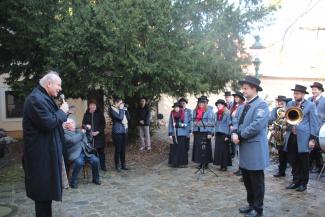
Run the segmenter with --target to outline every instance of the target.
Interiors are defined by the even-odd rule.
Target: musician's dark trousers
[[[35,207],[36,217],[51,217],[52,215],[52,202],[51,200],[49,201],[35,201]]]
[[[265,191],[265,184],[264,171],[262,170],[248,170],[241,168],[243,180],[247,193],[247,201],[250,207],[251,207],[256,211],[259,213],[263,213],[263,203]]]
[[[309,177],[309,153],[298,153],[297,135],[291,134],[288,141],[288,160],[292,167],[293,183],[298,184],[304,185],[305,187],[308,183]]]
[[[279,173],[281,174],[285,174],[285,173],[287,166],[287,154],[283,149],[283,147],[279,147],[278,149],[279,161]]]
[[[125,165],[125,157],[126,145],[126,141],[127,139],[126,134],[117,134],[113,133],[113,142],[115,146],[115,150],[114,159],[116,165],[119,165],[120,161],[122,165]]]

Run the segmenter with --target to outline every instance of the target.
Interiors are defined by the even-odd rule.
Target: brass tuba
[[[285,118],[287,123],[291,125],[298,125],[303,119],[304,115],[302,109],[298,107],[294,107],[287,109],[287,111],[285,113]]]
[[[274,121],[273,122],[272,126],[273,134],[272,132],[273,143],[277,146],[283,145],[284,143],[284,133],[286,129],[287,125],[285,118],[285,114],[286,112],[285,108],[278,108],[276,112],[277,112],[277,119]]]
[[[284,119],[286,111],[284,108],[278,108],[277,111],[277,118],[273,123],[276,125],[281,127],[281,126],[285,125]]]

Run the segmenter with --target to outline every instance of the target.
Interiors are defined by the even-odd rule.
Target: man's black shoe
[[[244,217],[259,217],[263,216],[263,213],[262,212],[258,212],[253,209],[251,211],[244,215]]]
[[[297,187],[296,190],[296,191],[301,192],[305,191],[307,189],[306,185],[299,185],[298,189]]]
[[[106,167],[102,167],[101,170],[105,172],[107,171],[107,168]]]
[[[287,176],[283,173],[279,173],[279,172],[273,175],[273,176],[278,178],[279,177],[283,177]]]
[[[299,187],[299,184],[293,183],[292,183],[285,188],[287,189],[295,189]]]
[[[101,181],[99,180],[93,180],[92,182],[97,185],[101,185]]]
[[[78,187],[78,185],[76,184],[70,184],[70,187],[73,189],[77,189]]]
[[[243,175],[242,174],[240,169],[238,170],[235,172],[234,171],[234,175],[239,176]]]
[[[121,169],[124,170],[130,170],[125,166],[127,165],[122,165]]]
[[[243,207],[239,208],[239,212],[242,213],[247,214],[245,213],[249,213],[252,209],[253,211],[253,208],[249,206],[245,207]]]
[[[117,172],[121,172],[121,169],[119,165],[117,164],[115,165],[115,169]]]

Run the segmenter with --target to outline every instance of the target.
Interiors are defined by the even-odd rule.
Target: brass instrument
[[[278,108],[277,111],[277,118],[273,123],[278,126],[282,126],[286,123],[284,123],[284,119],[286,112],[287,111],[283,108]]]
[[[293,126],[297,125],[302,121],[303,117],[303,112],[301,108],[297,107],[293,107],[288,109],[287,110],[283,108],[278,108],[277,113],[277,118],[273,123],[273,127],[271,128],[275,131],[273,131],[273,136],[276,144],[279,145],[283,145],[284,141],[284,135],[288,125],[292,125]]]
[[[273,140],[273,144],[275,144],[277,146],[283,145],[284,143],[284,135],[287,125],[287,124],[284,117],[285,117],[286,111],[284,108],[278,108],[277,111],[277,118],[274,122],[273,120],[272,128],[273,132],[272,134]]]
[[[285,113],[285,118],[287,123],[291,125],[298,125],[303,119],[304,115],[302,109],[298,107],[291,107],[293,108],[289,108]]]

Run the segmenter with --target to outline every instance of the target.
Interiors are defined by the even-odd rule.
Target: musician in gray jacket
[[[309,178],[309,147],[315,145],[316,134],[318,126],[316,107],[313,103],[304,99],[305,95],[309,93],[305,90],[308,89],[304,86],[296,84],[294,89],[290,89],[294,92],[294,101],[292,101],[287,104],[287,108],[289,109],[293,107],[296,107],[301,109],[303,113],[303,117],[302,121],[298,124],[293,126],[291,124],[287,129],[285,139],[286,143],[285,145],[285,149],[288,153],[288,160],[292,167],[293,180],[291,184],[286,189],[295,189],[301,192],[307,190],[307,185]]]
[[[324,89],[322,84],[318,82],[314,82],[310,87],[311,87],[312,93],[313,96],[308,98],[308,102],[309,101],[313,102],[316,106],[318,119],[319,127],[317,130],[317,134],[318,134],[320,129],[325,123],[325,97],[321,95],[323,91],[324,93]],[[311,150],[310,155],[309,165],[311,170],[313,165],[313,161],[315,161],[316,165],[316,170],[312,170],[312,172],[319,173],[320,173],[324,163],[322,157],[321,153],[321,149],[319,145],[317,145]]]
[[[242,86],[242,90],[247,102],[244,106],[239,107],[235,117],[239,121],[235,121],[234,130],[232,134],[232,139],[235,144],[239,146],[240,160],[239,165],[242,172],[244,184],[247,192],[247,198],[248,206],[239,209],[239,213],[244,213],[246,217],[254,217],[263,215],[263,204],[265,189],[264,169],[269,165],[269,153],[267,135],[267,130],[269,115],[269,111],[267,103],[263,99],[258,96],[258,91],[262,91],[260,84],[260,80],[252,76],[246,76],[245,79],[239,82]]]

